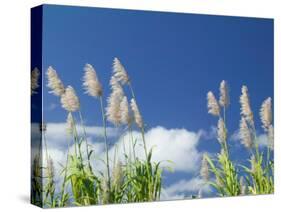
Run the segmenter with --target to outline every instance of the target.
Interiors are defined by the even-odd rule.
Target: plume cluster
[[[209,177],[209,170],[208,163],[207,158],[206,160],[207,155],[208,154],[204,153],[202,159],[200,172],[200,176],[206,181],[208,181]]]
[[[50,93],[52,93],[57,96],[62,96],[65,91],[65,90],[64,86],[57,73],[55,69],[53,69],[50,65],[48,69],[47,68],[47,73],[46,73],[48,81],[47,86],[48,87],[51,89]]]
[[[67,117],[66,126],[66,130],[69,135],[72,135],[73,133],[74,125],[74,121],[71,113],[69,112]]]
[[[113,184],[116,186],[120,186],[122,182],[123,177],[122,164],[119,160],[118,161],[113,170]]]
[[[143,120],[138,107],[134,98],[132,98],[130,103],[131,109],[133,113],[134,120],[138,127],[141,128],[143,127]]]
[[[268,146],[272,151],[274,148],[274,128],[271,124],[268,129]]]
[[[272,123],[272,114],[271,103],[271,99],[270,97],[265,100],[264,101],[262,104],[260,111],[260,115],[261,121],[263,125],[263,128],[267,131],[269,127]]]
[[[253,119],[253,115],[250,105],[250,101],[248,92],[248,88],[246,86],[242,86],[242,90],[241,88],[242,93],[240,97],[241,111],[241,115],[245,117],[247,121],[249,121],[252,125],[254,121]]]
[[[121,123],[124,124],[128,124],[130,123],[130,119],[129,108],[128,101],[126,96],[123,96],[122,100],[120,104],[120,113]]]
[[[39,86],[38,82],[40,74],[40,72],[38,68],[37,67],[35,68],[31,71],[31,95],[38,93],[36,91],[36,90]]]
[[[241,195],[245,195],[246,193],[247,186],[245,184],[244,179],[241,175],[239,182],[240,186],[240,193]]]
[[[113,76],[112,75],[110,82],[111,87],[112,91],[107,101],[108,103],[106,110],[107,120],[117,126],[121,124],[121,103],[124,96],[124,93],[122,87],[115,77]]]
[[[249,127],[245,118],[246,117],[242,117],[240,121],[240,138],[242,142],[242,143],[245,147],[249,149],[253,146],[252,135]]]
[[[129,83],[129,77],[124,67],[121,63],[119,59],[118,58],[114,58],[113,65],[113,75],[117,80],[123,84]]]
[[[226,142],[227,138],[227,130],[224,122],[222,118],[219,118],[217,127],[218,141],[222,144]]]
[[[207,94],[207,101],[208,113],[213,115],[215,116],[219,116],[220,114],[220,110],[219,105],[216,98],[213,93],[214,92],[209,91]]]
[[[272,122],[272,106],[271,99],[270,97],[263,101],[260,111],[260,117],[262,124],[262,126],[264,130],[267,134],[268,140],[268,147],[273,150],[274,146],[274,128]]]
[[[63,108],[69,112],[74,112],[78,110],[80,106],[79,100],[74,89],[70,86],[69,86],[65,89],[65,93],[62,94],[61,99],[61,104]]]
[[[83,85],[84,89],[85,89],[87,94],[94,97],[100,97],[102,94],[102,88],[101,84],[98,79],[96,72],[92,65],[88,64],[86,64],[84,68]]]
[[[227,83],[224,79],[220,84],[220,95],[219,104],[223,107],[228,107],[230,103],[229,98],[229,91]]]

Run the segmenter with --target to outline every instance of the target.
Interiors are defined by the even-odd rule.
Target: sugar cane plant
[[[46,175],[44,177],[44,188],[39,188],[40,183],[36,183],[41,168],[37,161],[37,157],[35,157],[33,166],[34,178],[33,194],[39,194],[43,193],[43,197],[33,195],[34,203],[39,200],[43,201],[37,204],[46,207],[60,207],[72,205],[88,205],[97,204],[116,203],[137,202],[159,200],[161,193],[163,167],[160,166],[160,162],[153,162],[152,157],[153,153],[152,149],[148,149],[145,138],[145,125],[138,106],[133,88],[132,83],[124,67],[118,58],[114,58],[113,65],[113,72],[110,83],[111,92],[107,100],[107,107],[104,106],[104,98],[102,86],[98,78],[95,68],[89,64],[85,65],[82,85],[85,93],[99,101],[101,118],[103,129],[103,135],[105,154],[102,160],[105,166],[103,170],[99,170],[92,165],[95,164],[94,149],[88,143],[87,133],[81,109],[81,103],[74,88],[70,85],[65,87],[62,81],[55,70],[50,66],[47,70],[46,74],[48,82],[47,86],[50,90],[49,92],[59,98],[62,108],[67,112],[66,117],[66,131],[67,149],[65,157],[65,164],[60,164],[62,168],[60,173],[61,185],[57,187],[55,185],[55,173],[54,162],[50,156],[47,149],[47,140],[44,131],[46,167],[42,167]],[[124,144],[123,152],[118,144],[110,144],[107,135],[107,124],[111,124],[117,128],[122,129],[123,133],[120,138],[124,140],[125,136],[129,137],[129,150],[126,149]],[[33,76],[31,93],[36,94],[38,75],[34,71]],[[141,135],[141,141],[134,137],[133,131],[139,130]],[[137,145],[142,147],[144,157],[137,154],[136,147]],[[114,158],[110,158],[109,149],[114,147],[115,151]],[[123,89],[124,85],[129,87],[129,96]],[[82,133],[78,130],[82,128]],[[121,152],[121,158],[119,152]]]
[[[208,113],[209,113],[218,118],[217,131],[217,139],[221,147],[221,151],[212,157],[205,153],[203,156],[200,174],[207,184],[211,185],[220,196],[232,196],[250,194],[268,194],[274,192],[273,173],[274,164],[272,156],[273,152],[273,126],[272,121],[271,98],[267,98],[263,103],[260,110],[260,117],[264,131],[267,135],[267,139],[268,143],[266,152],[262,149],[259,142],[254,120],[254,116],[250,104],[250,100],[247,87],[245,86],[242,87],[242,93],[240,97],[241,111],[241,117],[239,135],[242,144],[249,150],[250,156],[248,165],[237,164],[232,161],[230,154],[228,140],[228,133],[226,125],[226,109],[229,105],[229,98],[228,87],[225,80],[220,83],[220,98],[218,102],[215,96],[211,91],[207,93]]]

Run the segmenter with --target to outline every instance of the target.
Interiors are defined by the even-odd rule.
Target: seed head
[[[247,120],[248,121],[253,125],[254,121],[253,119],[253,115],[250,105],[250,101],[248,92],[248,88],[246,86],[242,86],[242,93],[240,97],[241,111],[241,115],[243,115]]]
[[[38,68],[37,67],[35,68],[31,71],[31,95],[38,93],[36,91],[36,90],[39,86],[38,82],[40,74],[40,72]]]
[[[110,197],[110,192],[108,182],[108,180],[106,176],[105,175],[102,179],[101,185],[102,189],[102,201],[104,204],[109,203]]]
[[[73,133],[74,126],[74,122],[73,117],[71,113],[68,113],[66,126],[66,130],[69,135],[72,135]]]
[[[274,129],[273,125],[270,125],[268,128],[268,146],[272,151],[274,148]]]
[[[120,109],[121,115],[120,113],[121,117],[120,117],[121,119],[121,123],[127,125],[130,123],[129,107],[127,97],[125,96],[124,95],[120,104]]]
[[[122,164],[118,159],[118,161],[113,170],[113,184],[118,187],[120,187],[122,183],[123,177]]]
[[[222,107],[228,107],[229,105],[229,91],[227,82],[224,80],[223,80],[220,85],[220,97],[219,102]]]
[[[129,77],[124,67],[121,63],[119,59],[118,58],[114,58],[113,65],[113,74],[116,79],[123,84],[127,84],[129,81]]]
[[[264,130],[267,131],[272,122],[272,118],[271,99],[270,97],[266,99],[262,104],[260,111],[260,118],[263,125]]]
[[[252,155],[250,159],[251,168],[251,172],[254,173],[256,172],[256,159],[254,155]]]
[[[65,93],[61,96],[61,104],[63,108],[69,112],[73,112],[77,111],[80,107],[79,99],[78,98],[74,89],[70,86],[69,86],[65,89]]]
[[[85,89],[87,94],[94,97],[100,97],[102,94],[102,87],[99,81],[95,70],[93,66],[89,64],[86,64],[84,68],[83,85],[84,89]]]
[[[246,190],[247,188],[244,181],[244,179],[241,175],[239,182],[240,186],[240,193],[241,195],[245,195],[246,194]]]
[[[133,112],[134,120],[138,127],[141,128],[143,127],[143,122],[142,117],[140,113],[139,109],[136,103],[135,99],[131,99],[131,104],[130,102],[131,109]]]
[[[250,129],[248,126],[248,124],[245,118],[246,117],[242,117],[240,123],[240,133],[239,131],[241,142],[245,147],[249,149],[252,148],[253,145],[252,136]]]
[[[48,156],[47,161],[47,175],[49,179],[53,179],[54,177],[54,166],[52,158]]]
[[[210,90],[207,94],[207,101],[208,113],[213,115],[215,116],[219,116],[220,114],[220,110],[219,105],[214,95]]]
[[[58,75],[54,69],[50,66],[49,67],[47,70],[47,73],[46,73],[48,81],[47,88],[48,86],[51,90],[50,93],[52,93],[57,96],[62,96],[62,95],[65,91],[64,86]]]
[[[107,107],[106,108],[106,114],[108,121],[117,126],[121,124],[120,104],[120,95],[116,92],[112,92],[107,101],[108,103]]]
[[[225,124],[222,118],[219,118],[217,126],[217,131],[218,141],[222,144],[226,142],[227,136],[227,130],[225,126]]]
[[[200,176],[206,181],[208,181],[209,177],[209,171],[208,162],[206,158],[208,157],[207,153],[204,153],[202,159],[200,172]]]

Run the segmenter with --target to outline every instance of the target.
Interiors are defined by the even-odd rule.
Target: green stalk
[[[134,162],[136,159],[135,147],[132,133],[132,127],[130,123],[129,125],[129,132],[132,145],[133,149],[133,154]]]
[[[76,142],[74,143],[78,143],[79,143],[78,136],[77,128],[76,127],[76,123],[74,117],[72,117],[73,121],[74,129],[73,128],[74,139]],[[81,151],[81,147],[80,149],[79,144],[78,145],[78,149],[80,158],[82,163],[83,163],[83,159]]]
[[[67,146],[67,156],[65,169],[65,173],[63,182],[62,187],[61,197],[60,206],[64,206],[62,204],[63,201],[65,188],[67,175],[68,162],[70,145],[69,146],[69,141],[68,139]]]
[[[147,146],[146,147],[145,132],[143,124],[140,129],[141,129],[142,138],[144,147],[145,154],[146,160],[147,161],[145,167],[146,165],[146,168],[148,176],[149,184],[147,190],[148,188],[149,200],[152,200],[151,191],[151,184],[150,186],[151,181],[152,173],[150,173],[149,167],[148,163],[149,163],[148,159]],[[131,83],[129,80],[128,85],[129,86],[132,96],[135,100],[137,103],[136,97]]]
[[[104,138],[106,153],[106,164],[107,168],[108,184],[109,190],[111,190],[111,180],[110,175],[109,162],[108,145],[107,135],[106,126],[106,119],[103,107],[103,101],[102,96],[99,97],[101,110],[102,116],[103,125],[104,131]]]
[[[84,124],[84,122],[82,116],[80,108],[79,111],[78,111],[81,123],[83,130],[84,138],[86,146],[87,159],[88,165],[88,167],[91,171],[90,158],[88,146],[87,136]]]

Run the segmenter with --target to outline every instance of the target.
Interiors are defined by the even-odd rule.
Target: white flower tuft
[[[31,95],[38,93],[36,91],[36,90],[39,86],[38,82],[40,74],[40,72],[38,68],[37,67],[35,68],[31,71]]]
[[[131,103],[130,104],[132,112],[133,110],[134,120],[135,122],[139,128],[142,128],[143,126],[143,122],[142,117],[140,113],[139,109],[136,103],[135,99],[131,99]]]
[[[77,111],[80,107],[79,99],[78,98],[74,89],[70,86],[69,86],[65,89],[65,93],[61,95],[61,104],[63,108],[69,112],[73,112]]]
[[[47,88],[48,86],[51,90],[50,93],[52,93],[57,96],[62,96],[62,95],[65,91],[64,86],[57,73],[50,65],[48,69],[47,68],[47,73],[46,73],[48,81]]]
[[[225,80],[223,80],[220,85],[220,97],[219,102],[222,107],[228,107],[230,103],[229,98],[229,91],[227,83]]]
[[[116,79],[123,84],[127,84],[129,81],[129,77],[124,67],[121,63],[119,59],[118,58],[114,58],[113,65],[113,74]]]
[[[102,87],[99,81],[95,70],[93,66],[89,64],[86,64],[84,68],[84,73],[85,71],[83,78],[83,86],[86,91],[86,93],[90,95],[91,96],[96,97],[100,97],[102,94]]]
[[[215,116],[219,116],[220,114],[220,110],[219,105],[214,95],[210,90],[207,94],[207,101],[208,113],[213,115]]]

